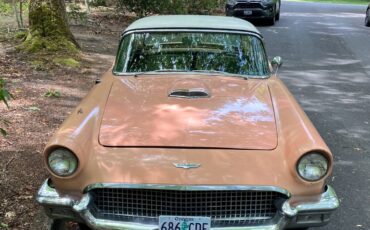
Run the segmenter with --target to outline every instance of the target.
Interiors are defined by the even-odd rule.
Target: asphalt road
[[[364,27],[364,19],[366,6],[312,3],[283,2],[281,19],[274,27],[264,26],[258,27],[264,36],[269,57],[282,56],[284,64],[279,75],[294,95],[315,125],[335,156],[334,171],[333,176],[329,182],[336,190],[341,202],[341,207],[333,216],[330,225],[317,229],[324,230],[342,230],[363,229],[370,230],[370,28]]]

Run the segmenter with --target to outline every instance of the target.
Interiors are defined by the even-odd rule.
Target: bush
[[[23,40],[27,37],[27,31],[18,31],[14,36],[16,39]]]
[[[3,1],[1,0],[0,3],[0,15],[2,14],[6,15],[10,15],[13,14],[13,10],[11,4]]]
[[[160,1],[156,0],[146,1],[148,0],[117,0],[117,2],[118,8],[127,10],[135,13],[140,17],[147,15],[152,12],[158,11],[157,10],[153,8],[156,7],[156,2],[160,3]],[[163,2],[167,1],[169,0],[163,0]]]
[[[70,23],[73,24],[79,25],[80,24],[86,24],[87,20],[87,12],[83,12],[80,10],[82,10],[80,6],[72,3],[68,5],[69,10],[67,12],[68,18]]]
[[[12,97],[8,90],[5,87],[6,84],[5,80],[4,80],[0,78],[0,102],[6,103],[5,104],[8,108],[8,103],[7,103],[10,98]]]
[[[0,78],[0,102],[3,102],[8,108],[8,101],[12,96],[9,92],[5,87],[5,83],[6,84],[4,80]],[[6,130],[5,130],[4,126],[8,126],[9,122],[1,117],[1,113],[0,115],[0,134],[4,136],[8,135],[7,134]]]
[[[211,14],[219,7],[224,3],[224,0],[162,0],[153,0],[149,1],[145,0],[117,0],[118,7],[136,13],[140,18],[149,14]]]
[[[90,6],[96,7],[103,6],[107,6],[107,4],[106,0],[93,0],[89,1]]]

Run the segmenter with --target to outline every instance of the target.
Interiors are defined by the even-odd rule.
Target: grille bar
[[[200,216],[211,217],[212,222],[212,226],[231,226],[260,224],[273,219],[278,211],[275,204],[278,199],[286,199],[287,197],[280,193],[272,191],[245,191],[241,190],[231,191],[185,191],[167,190],[145,189],[111,188],[98,188],[90,191],[93,201],[90,208],[95,218],[121,221],[146,223],[151,224],[157,224],[160,215],[184,216]]]
[[[259,8],[263,8],[260,3],[239,3],[237,4],[232,8],[237,9],[248,9],[246,8],[250,9]]]

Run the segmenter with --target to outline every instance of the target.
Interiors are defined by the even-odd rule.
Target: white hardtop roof
[[[233,17],[217,16],[211,16],[189,15],[169,15],[165,16],[152,16],[143,18],[136,21],[131,24],[124,32],[135,30],[162,29],[193,29],[222,30],[239,31],[250,32],[255,33],[261,35],[259,31],[250,23],[244,20]]]

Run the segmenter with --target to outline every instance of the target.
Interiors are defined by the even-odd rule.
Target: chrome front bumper
[[[122,222],[95,218],[89,210],[89,205],[92,197],[87,192],[80,200],[67,197],[61,197],[55,189],[49,186],[48,179],[41,187],[36,198],[37,202],[44,207],[49,217],[55,219],[64,219],[73,220],[78,222],[85,223],[93,229],[108,229],[112,230],[119,229],[128,229],[157,230],[159,226],[134,223]],[[327,186],[325,191],[321,196],[319,200],[315,202],[295,203],[292,205],[290,200],[285,201],[274,224],[258,226],[248,227],[216,228],[211,229],[229,230],[227,229],[246,230],[279,230],[289,228],[301,228],[326,225],[329,222],[331,213],[339,207],[339,201],[332,187]]]

